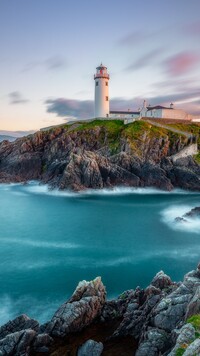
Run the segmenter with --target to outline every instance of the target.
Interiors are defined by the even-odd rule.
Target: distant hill
[[[15,141],[18,138],[22,137],[27,136],[34,133],[35,132],[34,130],[26,131],[14,131],[0,130],[0,142],[4,141],[2,140],[7,140],[11,142]]]
[[[12,142],[17,139],[16,138],[16,137],[5,135],[0,135],[0,142],[5,141],[3,140],[7,140],[11,142]]]
[[[4,130],[0,130],[0,137],[5,136],[10,137],[15,139],[18,138],[29,135],[29,134],[33,134],[35,132],[34,130],[24,131],[14,131]]]

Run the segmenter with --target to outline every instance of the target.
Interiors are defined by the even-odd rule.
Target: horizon
[[[150,105],[169,105],[172,101],[177,108],[182,108],[189,113],[200,114],[200,91],[199,87],[200,67],[200,46],[199,42],[200,28],[199,12],[200,4],[198,0],[186,1],[177,0],[175,4],[172,0],[161,4],[159,0],[154,0],[151,4],[148,0],[138,1],[125,0],[122,7],[121,2],[112,0],[108,3],[102,0],[100,7],[96,0],[87,3],[44,0],[41,4],[39,0],[30,1],[28,5],[25,0],[5,2],[0,2],[0,25],[1,31],[0,42],[1,46],[0,67],[1,84],[0,89],[0,131],[36,131],[43,127],[61,124],[68,120],[89,118],[93,117],[94,89],[93,75],[101,61],[107,66],[111,78],[110,83],[110,110],[138,110],[145,98]],[[103,24],[97,20],[105,15]]]

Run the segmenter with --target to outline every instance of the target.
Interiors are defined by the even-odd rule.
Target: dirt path
[[[190,138],[196,137],[196,136],[190,133],[188,133],[184,131],[179,130],[172,127],[169,126],[171,125],[166,125],[156,122],[152,120],[144,120],[147,122],[155,126],[163,128],[179,134],[183,135],[189,139]]]

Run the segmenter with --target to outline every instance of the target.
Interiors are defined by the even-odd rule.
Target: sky
[[[172,101],[177,108],[182,108],[191,113],[200,114],[200,0],[97,0],[0,0],[0,130],[36,130],[44,127],[63,123],[72,118],[80,119],[94,117],[94,75],[96,68],[101,62],[108,67],[110,75],[109,90],[111,110],[138,109],[145,98],[150,105],[160,104],[169,105]]]

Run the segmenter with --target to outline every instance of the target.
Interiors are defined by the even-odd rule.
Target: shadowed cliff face
[[[125,126],[122,121],[94,121],[89,123],[78,123],[71,125],[65,125],[18,139],[14,142],[3,141],[0,145],[0,182],[24,182],[36,179],[60,189],[68,189],[79,190],[87,188],[100,188],[118,185],[135,186],[151,186],[169,190],[177,187],[196,190],[200,190],[200,167],[191,157],[180,159],[173,163],[169,157],[179,151],[188,144],[188,138],[177,133],[171,132],[166,129],[156,127],[146,122],[139,121]]]

